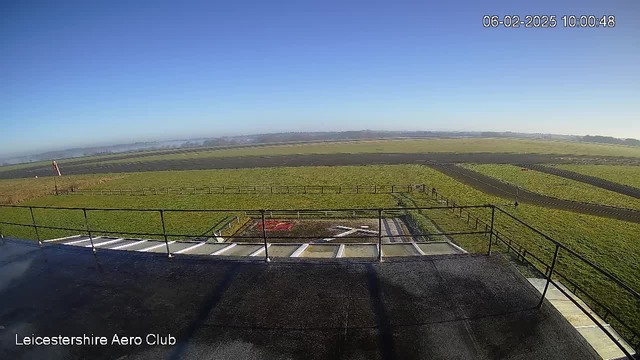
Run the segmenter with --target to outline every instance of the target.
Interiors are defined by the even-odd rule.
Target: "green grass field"
[[[118,178],[93,187],[105,189],[225,185],[300,185],[411,184],[427,184],[427,188],[436,187],[440,193],[464,204],[504,203],[503,199],[480,192],[428,167],[417,165],[394,165],[390,166],[366,166],[253,169],[188,171],[118,174]],[[510,212],[581,254],[637,289],[640,289],[640,246],[635,240],[640,232],[640,225],[616,220],[523,204]],[[161,195],[135,196],[123,195],[103,196],[97,195],[45,196],[23,204],[46,206],[115,208],[214,209],[361,208],[396,207],[399,200],[390,195],[372,194],[263,194],[259,195],[238,194],[234,195]],[[557,268],[595,294],[597,298],[618,312],[640,330],[640,305],[579,262],[563,253]],[[159,212],[89,212],[89,224],[92,229],[122,232],[161,232]],[[174,234],[204,234],[225,217],[243,214],[215,213],[166,213],[167,232]],[[551,244],[510,220],[504,215],[497,215],[496,230],[511,237],[549,263],[553,252]],[[85,226],[82,210],[69,210],[34,209],[34,215],[39,225],[81,228]],[[463,219],[456,218],[449,210],[425,212],[444,231],[461,231],[471,229]],[[28,209],[0,208],[0,217],[5,221],[32,223]],[[31,239],[35,239],[33,228],[1,225],[0,229],[4,234]],[[437,205],[428,194],[411,193],[409,197],[419,205]],[[44,238],[67,236],[78,232],[41,229],[40,236]],[[481,248],[486,245],[481,237],[453,239],[462,244],[477,244]],[[484,211],[481,216],[488,218],[490,212]]]
[[[556,167],[587,175],[598,177],[607,180],[635,187],[640,189],[640,166],[603,165],[572,165],[556,165]]]
[[[577,181],[572,180],[561,177],[532,170],[522,172],[520,167],[509,165],[479,164],[465,164],[464,167],[494,178],[507,182],[513,185],[518,185],[523,189],[558,198],[578,201],[595,203],[626,208],[640,209],[640,199],[638,199]]]
[[[570,142],[535,140],[501,139],[434,139],[400,140],[357,141],[303,144],[266,146],[219,150],[213,150],[204,147],[201,151],[163,155],[154,155],[154,152],[142,152],[139,157],[126,159],[109,160],[109,156],[101,156],[90,164],[125,163],[184,159],[221,157],[260,156],[268,156],[302,154],[362,153],[419,153],[423,152],[454,153],[526,153],[613,156],[640,157],[640,148],[612,145]],[[73,159],[65,162],[67,167],[73,166]]]

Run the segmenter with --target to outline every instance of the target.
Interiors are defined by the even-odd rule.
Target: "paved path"
[[[593,215],[627,221],[631,222],[640,223],[640,210],[625,209],[590,203],[586,203],[551,197],[519,188],[519,202]],[[469,169],[454,165],[432,165],[431,167],[441,172],[475,188],[484,192],[505,198],[514,202],[517,190],[515,186],[492,177],[484,175]]]
[[[586,175],[571,171],[554,167],[545,166],[537,164],[519,164],[519,166],[550,174],[585,183],[625,195],[640,199],[640,189],[638,188],[618,183],[592,176]]]
[[[608,157],[601,157],[570,155],[523,154],[503,153],[473,153],[469,154],[455,153],[364,153],[360,154],[325,154],[258,156],[205,158],[197,158],[151,161],[137,161],[132,157],[130,162],[121,163],[87,164],[82,160],[72,163],[60,164],[60,168],[63,175],[71,175],[101,173],[117,173],[171,170],[183,170],[249,168],[319,166],[335,166],[405,164],[442,164],[465,163],[511,163],[532,164],[551,163],[556,164],[573,163],[640,164],[640,158]],[[0,179],[51,176],[51,167],[49,165],[36,167],[4,171],[0,171]]]

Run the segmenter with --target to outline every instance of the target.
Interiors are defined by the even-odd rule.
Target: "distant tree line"
[[[640,146],[640,140],[629,138],[623,139],[606,136],[594,136],[586,135],[588,136],[581,137],[579,141],[588,142],[602,143],[611,144],[625,145],[634,146]]]

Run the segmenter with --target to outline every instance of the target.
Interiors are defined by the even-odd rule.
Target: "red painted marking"
[[[265,224],[265,231],[289,231],[293,228],[294,224],[293,222],[287,221],[277,221],[271,220],[269,221],[265,221],[264,226]],[[258,229],[262,231],[262,222],[258,222]]]

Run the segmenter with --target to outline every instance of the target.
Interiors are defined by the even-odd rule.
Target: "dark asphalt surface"
[[[0,359],[11,359],[304,359],[597,359],[586,343],[563,317],[547,304],[540,309],[535,308],[539,298],[536,290],[501,256],[453,255],[381,263],[331,262],[294,262],[272,263],[232,261],[178,256],[170,261],[163,255],[105,250],[94,256],[89,249],[60,245],[50,245],[40,249],[32,242],[9,240],[0,244]],[[16,334],[21,338],[25,336],[79,336],[83,334],[108,337],[110,343],[115,333],[121,336],[172,335],[178,342],[172,346],[152,346],[145,343],[139,346],[16,346]]]
[[[519,203],[525,203],[593,215],[627,221],[631,222],[640,223],[640,210],[626,209],[597,204],[580,202],[556,198],[543,195],[520,188],[518,199]],[[491,177],[482,174],[469,169],[454,165],[432,165],[431,167],[441,172],[475,188],[481,191],[508,199],[514,201],[516,196],[517,188],[515,186]]]
[[[153,161],[135,161],[135,157],[128,163],[84,164],[79,161],[74,163],[60,164],[60,169],[63,175],[139,172],[171,170],[185,170],[280,167],[370,165],[407,164],[447,164],[460,163],[551,164],[577,163],[640,164],[640,159],[634,158],[612,157],[599,157],[568,155],[519,154],[499,153],[483,153],[463,154],[441,153],[381,153],[379,154],[321,154],[299,155],[255,156],[220,158],[199,158]],[[0,179],[51,176],[52,168],[48,165],[37,167],[4,171],[0,171]]]
[[[640,199],[640,189],[630,186],[610,181],[596,177],[590,176],[559,168],[533,164],[519,164],[520,166],[546,173],[585,183],[625,195]]]

